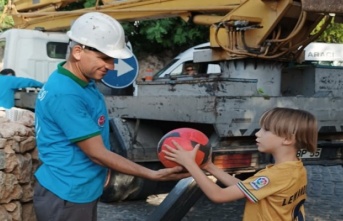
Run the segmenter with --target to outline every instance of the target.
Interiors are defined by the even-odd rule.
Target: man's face
[[[105,76],[108,70],[113,70],[114,68],[114,58],[112,58],[98,51],[90,50],[86,48],[83,51],[82,58],[80,59],[80,63],[79,68],[84,77],[86,77],[88,81],[89,79],[100,80]]]
[[[187,75],[194,75],[195,73],[194,68],[192,67],[187,67],[186,70]]]

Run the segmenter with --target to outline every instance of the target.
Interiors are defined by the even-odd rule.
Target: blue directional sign
[[[113,70],[109,70],[105,76],[102,80],[103,83],[109,87],[117,89],[124,88],[132,84],[137,77],[139,68],[138,67],[138,63],[136,57],[133,55],[132,57],[125,59],[115,59],[115,69]]]

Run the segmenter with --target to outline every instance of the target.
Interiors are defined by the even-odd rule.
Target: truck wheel
[[[308,176],[307,197],[305,204],[305,208],[306,220],[308,221],[321,220],[343,220],[343,209],[342,205],[343,191],[343,169],[341,165],[330,166],[314,165],[306,165],[307,172]]]
[[[182,219],[200,198],[200,197],[204,195],[203,193],[196,183],[192,177],[188,177],[181,180],[177,183],[167,196],[162,202],[149,216],[146,220],[153,221],[158,221],[162,220],[167,221],[177,221]]]
[[[148,196],[154,193],[157,185],[157,182],[136,177],[120,173],[113,170],[109,170],[106,183],[104,187],[103,193],[101,197],[100,196],[100,201],[105,203],[122,201],[127,200],[135,200],[144,199]],[[154,165],[141,165],[153,169]]]

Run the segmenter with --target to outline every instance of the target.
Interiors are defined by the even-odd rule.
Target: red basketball
[[[165,155],[162,150],[166,149],[165,144],[169,145],[170,147],[174,147],[172,140],[176,141],[179,144],[186,150],[192,150],[197,144],[201,144],[200,145],[199,149],[196,155],[196,159],[195,160],[198,165],[202,165],[203,163],[207,162],[209,156],[211,152],[211,148],[208,137],[205,134],[198,130],[190,128],[180,128],[171,131],[164,135],[160,140],[158,144],[157,154],[160,161],[164,166],[169,168],[180,165],[170,160],[165,159]]]

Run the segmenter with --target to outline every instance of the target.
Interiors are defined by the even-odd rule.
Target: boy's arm
[[[235,178],[224,172],[216,174],[219,170],[214,173],[216,173],[215,177],[219,180],[223,180],[225,183],[225,185],[230,185],[229,187],[223,188],[212,182],[204,173],[194,161],[190,161],[189,163],[183,165],[192,176],[197,183],[201,189],[210,200],[216,203],[222,203],[234,201],[246,197],[243,193],[235,184],[239,182],[239,180]],[[221,177],[224,176],[224,180],[223,177]]]
[[[224,171],[225,170],[220,169],[213,164],[211,160],[208,161],[202,168],[204,169],[215,177],[223,184],[226,186],[231,186],[236,184],[242,180],[240,180],[232,176]]]

